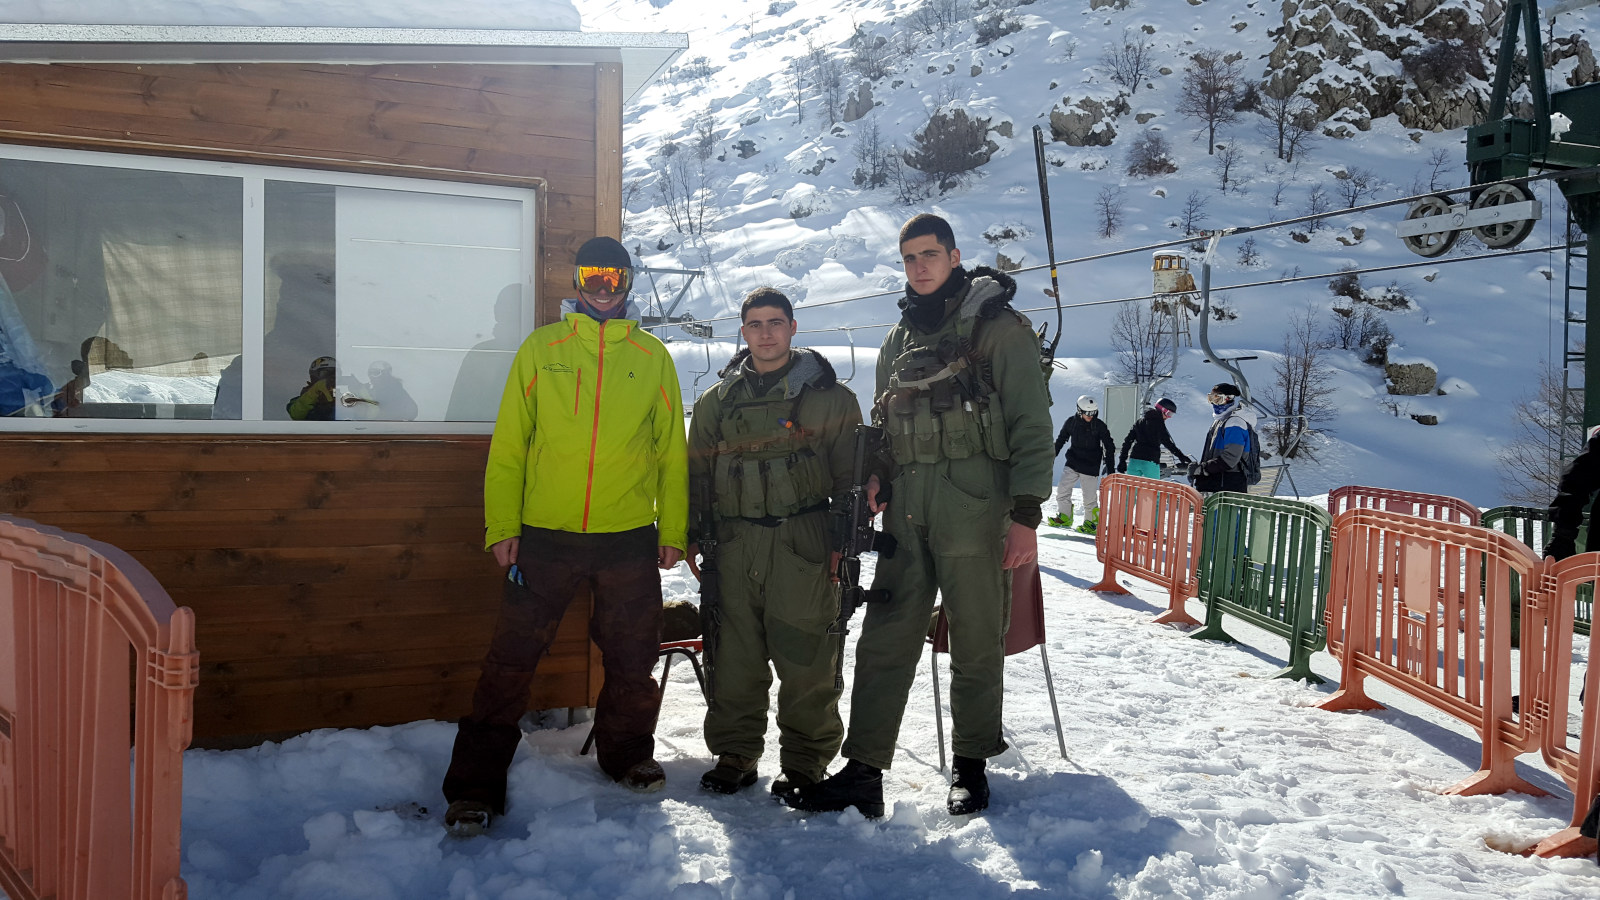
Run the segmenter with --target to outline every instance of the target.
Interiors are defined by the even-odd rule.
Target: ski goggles
[[[1213,405],[1224,405],[1233,400],[1235,398],[1231,395],[1228,395],[1213,391],[1207,395],[1207,401]]]
[[[626,293],[630,290],[632,282],[632,269],[623,267],[577,266],[575,280],[579,289],[590,292],[617,294]]]
[[[1174,414],[1174,412],[1164,407],[1158,407],[1157,408],[1161,413],[1163,420],[1170,419]]]

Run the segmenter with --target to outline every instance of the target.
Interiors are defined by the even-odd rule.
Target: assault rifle
[[[873,515],[867,500],[867,459],[878,452],[883,438],[882,429],[865,425],[856,425],[852,471],[852,485],[835,517],[836,541],[840,556],[836,574],[840,589],[838,617],[828,631],[839,638],[839,653],[836,665],[836,689],[843,689],[843,672],[844,645],[850,619],[863,603],[888,601],[889,595],[885,589],[863,589],[860,579],[860,554],[877,551],[881,558],[892,557],[897,545],[893,536],[873,528]]]
[[[721,607],[720,576],[717,559],[717,541],[715,535],[715,508],[713,498],[713,481],[709,473],[700,482],[698,510],[700,526],[698,545],[702,561],[699,567],[699,608],[702,636],[702,665],[707,696],[715,697],[716,660],[720,637]]]

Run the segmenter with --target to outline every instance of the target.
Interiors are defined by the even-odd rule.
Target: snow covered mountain
[[[801,328],[870,394],[870,366],[901,285],[894,235],[909,214],[930,209],[952,220],[967,263],[1023,267],[1017,304],[1055,332],[1046,247],[1031,129],[1042,126],[1065,320],[1052,389],[1058,405],[1126,379],[1114,331],[1119,311],[1151,292],[1150,246],[1184,239],[1186,231],[1254,226],[1467,184],[1462,128],[1485,109],[1503,8],[1497,0],[1089,0],[861,0],[836,4],[788,0],[580,0],[586,29],[689,31],[690,50],[625,112],[625,241],[647,266],[704,271],[676,312],[710,320],[730,315],[744,291],[770,283],[799,303]],[[1534,397],[1545,362],[1560,359],[1564,256],[1559,251],[1453,262],[1488,251],[1469,235],[1433,261],[1410,254],[1392,232],[1404,205],[1224,238],[1216,249],[1212,300],[1227,310],[1208,332],[1218,355],[1239,358],[1256,397],[1273,407],[1275,370],[1291,333],[1350,346],[1320,351],[1328,370],[1325,430],[1289,471],[1304,496],[1351,482],[1448,493],[1488,507],[1515,497],[1499,460],[1518,431],[1518,405]],[[1174,430],[1181,444],[1195,448],[1208,421],[1203,393],[1227,373],[1207,363],[1193,326],[1194,346],[1179,349],[1175,378],[1160,388],[1180,403]],[[1553,90],[1596,78],[1582,11],[1557,17],[1545,34]],[[710,347],[671,329],[686,392],[705,389],[733,346],[734,320],[721,319]],[[1246,108],[1222,110],[1213,136],[1184,88],[1199,59],[1209,73],[1235,76]],[[1564,202],[1542,182],[1536,190],[1546,212],[1520,251],[1562,243]],[[1437,374],[1422,394],[1389,394],[1386,369],[1366,361],[1385,340],[1387,362]],[[1411,267],[1333,282],[1342,268]],[[663,275],[657,286],[666,305],[680,282]]]

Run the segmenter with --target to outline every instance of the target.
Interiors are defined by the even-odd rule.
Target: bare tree
[[[1172,160],[1170,149],[1162,133],[1154,129],[1149,129],[1134,138],[1128,152],[1127,174],[1144,177],[1173,173],[1179,170]]]
[[[1511,438],[1497,455],[1502,467],[1501,478],[1506,499],[1510,502],[1544,507],[1555,496],[1563,464],[1561,454],[1564,434],[1563,403],[1564,391],[1561,374],[1546,362],[1536,392],[1520,400],[1514,409]],[[1580,392],[1573,401],[1581,410],[1583,400]]]
[[[1302,148],[1308,141],[1304,131],[1317,128],[1321,124],[1316,118],[1315,104],[1296,92],[1297,88],[1285,81],[1269,81],[1260,85],[1256,111],[1264,118],[1258,129],[1262,135],[1276,142],[1276,154],[1279,159],[1292,162],[1295,151]]]
[[[796,105],[796,126],[804,123],[804,108],[805,90],[808,83],[806,57],[796,57],[790,61],[789,67],[794,93],[794,101]]]
[[[1131,94],[1136,94],[1139,88],[1154,71],[1156,67],[1154,47],[1145,34],[1124,28],[1120,46],[1112,45],[1101,57],[1100,64],[1108,70],[1109,78],[1115,83],[1127,88]]]
[[[1121,188],[1108,185],[1102,188],[1096,196],[1094,203],[1098,216],[1097,234],[1102,238],[1112,237],[1120,231],[1123,219],[1122,203],[1123,199],[1123,192]]]
[[[1254,268],[1260,266],[1262,261],[1260,251],[1253,236],[1247,236],[1240,245],[1237,252],[1237,261],[1239,265],[1248,268]]]
[[[849,63],[850,69],[868,81],[876,81],[893,73],[893,61],[895,57],[895,51],[886,37],[874,34],[857,23],[847,44],[850,52]]]
[[[666,140],[660,147],[654,161],[658,174],[654,189],[657,205],[664,211],[675,230],[684,235],[704,234],[713,219],[712,198],[709,176],[705,160],[671,140]]]
[[[1185,236],[1197,234],[1205,220],[1208,201],[1199,191],[1192,191],[1188,196],[1180,213],[1178,224]]]
[[[1243,190],[1240,179],[1237,174],[1243,160],[1243,156],[1235,143],[1229,141],[1216,155],[1216,170],[1218,178],[1220,192],[1226,194],[1231,190],[1237,193]]]
[[[693,135],[690,148],[698,162],[705,163],[714,154],[716,145],[715,121],[712,110],[708,107],[695,115],[693,123]]]
[[[1362,167],[1350,167],[1343,176],[1336,179],[1336,190],[1339,196],[1346,204],[1346,208],[1353,208],[1364,200],[1376,197],[1385,184],[1373,170]]]
[[[1239,117],[1238,107],[1242,85],[1242,68],[1237,61],[1227,61],[1221,51],[1201,50],[1193,54],[1184,72],[1177,109],[1182,114],[1199,119],[1207,136],[1208,154],[1215,151],[1216,133],[1219,128],[1234,123]]]
[[[1336,410],[1330,401],[1334,394],[1333,369],[1323,357],[1326,346],[1319,337],[1315,310],[1308,307],[1291,317],[1290,324],[1284,335],[1281,356],[1276,362],[1269,401],[1281,417],[1274,420],[1263,429],[1267,441],[1277,454],[1285,458],[1315,458],[1311,447],[1304,438],[1327,433],[1326,424],[1334,419]]]
[[[1312,187],[1308,193],[1305,209],[1305,214],[1309,216],[1321,215],[1330,211],[1331,207],[1331,201],[1325,188],[1318,183]],[[1306,223],[1306,228],[1308,232],[1314,233],[1326,227],[1324,220],[1320,219],[1314,219]]]
[[[878,188],[888,184],[891,161],[891,150],[884,144],[876,114],[865,118],[857,131],[853,152],[858,165],[852,177],[854,184],[859,187]]]
[[[1111,344],[1116,353],[1119,377],[1126,383],[1148,382],[1157,375],[1171,373],[1173,366],[1174,341],[1170,330],[1172,317],[1156,313],[1146,303],[1130,302],[1119,305],[1110,333]]]
[[[1443,148],[1436,148],[1432,153],[1428,161],[1428,171],[1427,190],[1436,191],[1456,186],[1453,179],[1444,177],[1446,170],[1459,164],[1456,157],[1460,154],[1450,152]]]
[[[907,17],[906,21],[914,31],[937,38],[942,46],[953,29],[967,19],[967,10],[965,0],[925,0]]]
[[[1314,143],[1324,120],[1313,108],[1307,108],[1291,120],[1285,134],[1285,161],[1292,163],[1306,153]]]

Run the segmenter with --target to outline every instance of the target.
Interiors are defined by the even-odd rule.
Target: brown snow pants
[[[476,799],[504,813],[508,769],[521,735],[518,722],[528,705],[530,687],[538,663],[553,642],[558,625],[575,593],[585,585],[594,597],[589,631],[603,658],[604,682],[597,704],[594,726],[598,765],[615,780],[635,764],[653,758],[655,727],[661,699],[652,672],[658,656],[663,612],[657,557],[657,532],[653,526],[610,534],[578,534],[523,526],[517,562],[523,584],[507,580],[497,623],[474,695],[472,713],[461,720],[443,790],[447,802]]]

